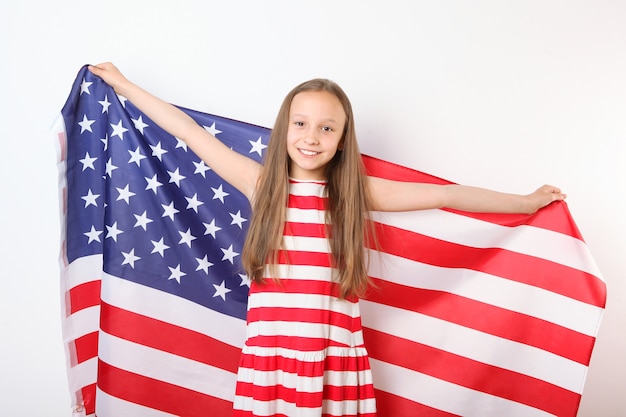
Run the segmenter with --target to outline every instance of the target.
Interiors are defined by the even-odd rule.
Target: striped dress
[[[276,284],[266,268],[266,281],[263,285],[252,284],[248,301],[247,336],[239,366],[233,416],[320,417],[343,416],[375,417],[376,413],[374,390],[367,352],[364,346],[358,299],[337,299],[338,287],[332,280],[331,256],[324,224],[326,201],[324,194],[325,183],[291,180],[284,235],[285,249],[279,256],[279,264],[276,269],[280,282]]]

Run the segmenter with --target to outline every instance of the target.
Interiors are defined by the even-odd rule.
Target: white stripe
[[[446,268],[425,264],[388,254],[380,254],[373,252],[370,256],[371,261],[369,269],[370,276],[407,286],[451,293],[548,321],[587,335],[595,337],[603,309],[538,287],[506,279],[478,271],[458,268]]]
[[[91,255],[78,258],[69,264],[66,269],[66,281],[61,283],[67,290],[71,289],[79,285],[98,280],[101,278],[103,265],[102,254]]]
[[[297,181],[299,182],[290,183],[289,189],[289,193],[293,195],[304,196],[308,197],[311,196],[323,197],[324,193],[325,185],[319,183],[313,182],[301,182]]]
[[[63,338],[64,343],[68,343],[80,337],[99,330],[100,316],[100,305],[96,306],[90,307],[78,311],[67,317],[62,320]]]
[[[72,367],[68,366],[68,381],[69,391],[72,396],[72,401],[75,401],[74,393],[89,385],[96,383],[98,362],[98,358],[92,358]]]
[[[295,221],[299,223],[321,224],[325,224],[325,212],[320,210],[312,209],[286,208],[286,217],[287,221]]]
[[[98,417],[119,417],[123,416],[144,417],[175,417],[175,415],[151,408],[145,407],[139,404],[129,402],[110,395],[98,389],[96,391],[96,413]]]
[[[247,331],[248,337],[283,335],[292,338],[298,337],[327,339],[332,341],[350,346],[359,346],[363,344],[363,340],[362,331],[351,332],[351,331],[341,327],[322,323],[311,323],[290,321],[256,321],[248,324]]]
[[[481,362],[543,380],[576,393],[581,393],[582,386],[587,370],[586,366],[543,350],[527,345],[491,335],[428,316],[363,300],[362,305],[364,326],[405,339],[410,340]]]
[[[299,350],[289,349],[282,347],[272,347],[270,348],[254,346],[255,347],[244,346],[243,351],[244,353],[254,355],[260,357],[269,357],[280,356],[289,359],[297,359],[303,362],[319,362],[319,361],[329,357],[355,358],[359,358],[367,356],[366,348],[362,347],[356,347],[348,349],[344,347],[330,346],[322,351],[304,352]]]
[[[276,275],[280,278],[286,278],[295,280],[299,279],[329,282],[329,270],[336,274],[336,270],[332,270],[327,267],[306,265],[274,265],[276,268]],[[269,264],[266,268],[264,275],[267,279],[271,279],[276,276],[270,274]]]
[[[554,416],[547,412],[519,403],[447,382],[433,377],[370,358],[370,362],[374,376],[374,385],[379,389],[440,410],[466,417],[500,416],[513,417],[545,417]]]
[[[272,416],[276,414],[283,414],[288,416],[307,417],[319,417],[322,413],[322,409],[329,415],[333,416],[354,415],[358,411],[362,413],[372,413],[376,411],[375,399],[370,399],[355,401],[338,401],[325,400],[323,406],[314,408],[296,407],[294,404],[288,403],[281,399],[266,401],[255,400],[251,398],[245,397],[237,396],[235,402],[235,408],[239,410],[252,411],[255,416]]]
[[[183,298],[104,273],[102,280],[102,288],[101,297],[103,301],[114,306],[146,316],[205,334],[236,347],[242,347],[245,341],[245,320],[238,319],[212,310]]]
[[[287,250],[301,251],[314,252],[326,253],[330,253],[330,248],[328,239],[324,238],[303,237],[291,236],[284,236],[284,243]]]
[[[376,212],[372,213],[372,217],[379,222],[458,244],[481,248],[489,248],[496,247],[541,258],[584,271],[602,279],[602,275],[594,261],[586,244],[578,239],[556,232],[536,227],[523,225],[512,228],[452,213],[442,210],[422,210],[424,211],[386,213]]]
[[[236,382],[235,374],[213,366],[138,344],[101,332],[99,351],[100,359],[108,364],[121,369],[157,380],[165,382],[229,401],[233,401]],[[155,366],[155,364],[167,364],[167,366]]]
[[[344,314],[352,318],[359,317],[359,308],[358,303],[353,303],[348,301],[325,295],[311,294],[287,293],[278,292],[274,293],[267,292],[265,293],[251,293],[248,300],[248,310],[255,308],[271,308],[275,307],[294,308],[316,309],[327,308],[334,312]]]

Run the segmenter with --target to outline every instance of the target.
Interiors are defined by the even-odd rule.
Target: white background
[[[48,130],[65,101],[76,74],[83,64],[112,60],[133,80],[171,103],[270,127],[283,96],[297,83],[313,77],[330,77],[343,86],[353,102],[362,152],[405,165],[452,181],[525,194],[547,181],[567,190],[569,207],[608,283],[608,305],[593,355],[579,417],[617,417],[626,414],[626,224],[624,219],[626,166],[626,1],[481,0],[405,1],[177,1],[167,0],[47,1],[3,0],[0,6],[0,112],[2,131],[0,154],[0,230],[2,265],[0,304],[0,414],[4,416],[71,416],[60,327],[60,299],[58,278],[59,226],[56,149]]]

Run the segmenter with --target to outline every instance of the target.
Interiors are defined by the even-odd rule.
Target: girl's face
[[[287,148],[290,159],[290,176],[297,179],[306,180],[325,180],[325,168],[329,161],[333,158],[341,144],[344,127],[346,120],[346,116],[342,106],[337,97],[326,91],[306,91],[297,94],[292,100],[289,117],[289,125],[287,135]]]

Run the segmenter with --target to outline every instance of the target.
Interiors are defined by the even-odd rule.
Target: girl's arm
[[[368,188],[373,210],[382,211],[406,211],[439,208],[449,208],[472,212],[505,213],[524,213],[531,214],[554,201],[562,200],[567,197],[556,186],[544,185],[529,195],[508,194],[481,188],[459,185],[439,185],[431,184],[393,181],[374,177],[368,177]]]
[[[220,176],[239,190],[250,199],[254,192],[261,167],[257,162],[230,149],[178,108],[158,98],[126,79],[112,63],[104,63],[94,66],[89,66],[90,71],[101,78],[114,89],[116,93],[125,97],[157,124],[172,135],[182,140],[209,166]]]

